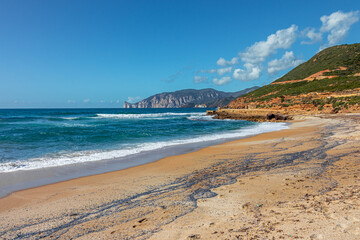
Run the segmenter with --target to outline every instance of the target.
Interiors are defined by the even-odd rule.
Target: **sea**
[[[0,109],[0,197],[13,191],[77,177],[117,170],[138,165],[157,160],[164,157],[194,151],[201,148],[235,139],[239,139],[266,132],[275,131],[288,128],[285,123],[257,123],[239,120],[218,120],[206,115],[206,109],[194,109],[178,108],[176,109]]]

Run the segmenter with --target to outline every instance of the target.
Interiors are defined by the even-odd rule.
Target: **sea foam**
[[[192,112],[194,113],[174,113],[168,112],[170,113],[159,113],[139,114],[97,114],[97,116],[93,118],[104,118],[123,119],[136,119],[155,118],[160,118],[172,116],[172,117],[181,116],[189,116],[189,115],[193,116],[204,115],[204,113]]]
[[[0,172],[12,172],[22,170],[27,170],[67,165],[88,162],[105,160],[106,159],[117,159],[148,151],[158,150],[167,147],[183,145],[194,143],[200,143],[221,140],[241,138],[262,133],[281,130],[289,127],[284,123],[261,123],[259,124],[245,127],[238,130],[228,131],[220,133],[203,135],[201,136],[168,141],[149,142],[140,144],[129,145],[121,147],[121,149],[111,150],[101,150],[81,151],[66,153],[59,153],[55,155],[47,155],[43,157],[30,159],[26,161],[15,161],[3,163],[0,163]],[[154,117],[170,115],[189,115],[189,113],[183,114],[173,113],[160,114],[97,114],[101,117],[109,117],[119,116],[123,117],[131,115],[136,115],[140,118],[145,116],[150,117]],[[205,120],[210,120],[212,119],[202,113],[191,113],[189,118],[201,117]]]

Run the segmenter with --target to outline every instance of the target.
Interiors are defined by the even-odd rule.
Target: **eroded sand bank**
[[[18,192],[0,200],[0,238],[40,238],[125,239],[263,239],[310,239],[360,239],[360,134],[359,119],[355,114],[337,117],[298,117],[288,130],[263,134],[253,137],[205,148],[193,153],[169,157],[156,162],[120,171],[86,177]]]

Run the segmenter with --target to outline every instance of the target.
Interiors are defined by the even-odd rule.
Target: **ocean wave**
[[[68,120],[78,120],[82,118],[83,117],[60,117],[61,119]]]
[[[203,114],[204,115],[198,115],[188,116],[187,118],[188,120],[201,121],[210,121],[215,120],[212,116]]]
[[[93,118],[101,118],[120,119],[139,119],[154,118],[173,117],[181,116],[198,115],[204,115],[204,113],[196,112],[192,112],[194,113],[159,113],[139,114],[97,114],[97,116]]]
[[[0,172],[12,172],[20,170],[27,170],[58,166],[102,160],[115,159],[128,156],[147,151],[151,151],[161,149],[165,147],[169,147],[187,144],[198,143],[213,141],[224,139],[229,139],[240,138],[267,132],[270,132],[289,128],[286,123],[261,123],[256,125],[250,126],[237,130],[214,134],[210,134],[186,139],[182,139],[167,141],[162,141],[149,143],[145,143],[131,146],[126,146],[122,149],[117,150],[99,151],[82,151],[70,153],[63,153],[56,156],[47,156],[39,158],[29,159],[26,161],[17,161],[0,164]]]
[[[216,119],[212,117],[214,116],[204,114],[203,115],[199,115],[189,116],[187,118],[188,120],[197,121],[238,121],[240,120],[228,119]]]
[[[59,127],[73,128],[80,127],[85,128],[96,127],[96,125],[92,125],[77,123],[59,123],[55,125]]]

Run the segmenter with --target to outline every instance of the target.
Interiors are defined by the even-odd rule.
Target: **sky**
[[[360,0],[295,1],[257,1],[239,0],[235,1],[189,0],[174,1],[170,0],[97,0],[0,0],[0,108],[60,108],[123,107],[123,101],[135,102],[155,94],[191,88],[195,89],[212,88],[223,91],[233,92],[254,86],[262,86],[272,82],[325,48],[335,45],[356,43],[360,42]]]

